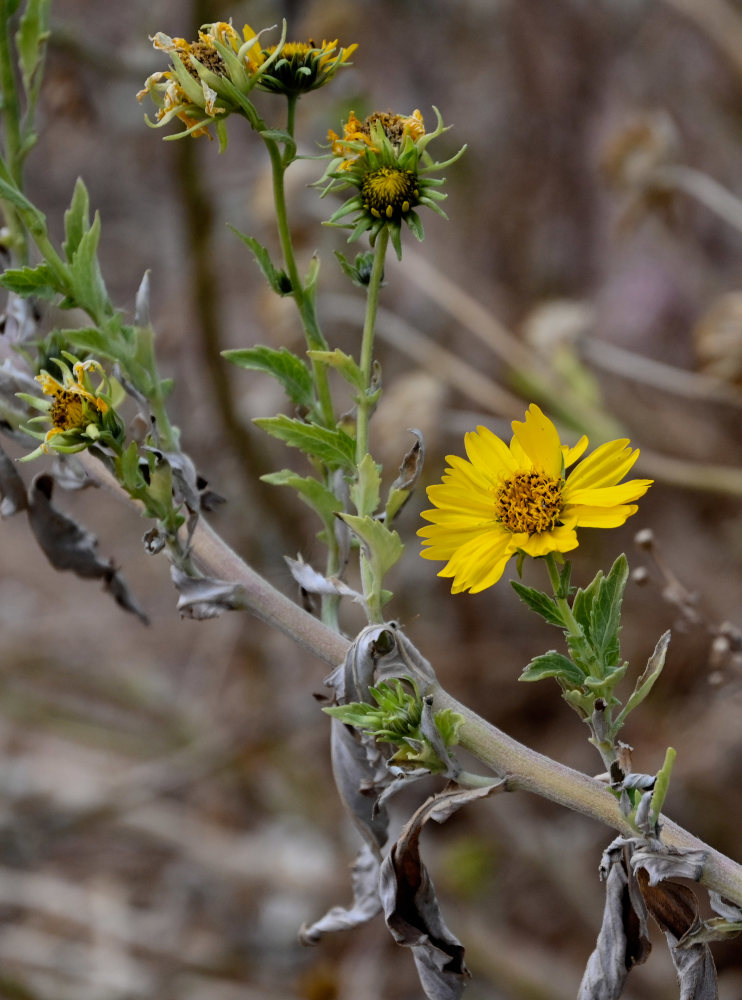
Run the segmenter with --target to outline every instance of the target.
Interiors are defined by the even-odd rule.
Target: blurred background
[[[56,240],[78,174],[104,220],[101,255],[112,299],[131,316],[137,285],[148,268],[162,370],[176,378],[171,411],[198,469],[227,501],[210,520],[237,550],[281,590],[296,595],[283,554],[323,563],[316,522],[290,493],[258,483],[259,474],[302,462],[250,424],[286,406],[271,380],[226,366],[219,351],[259,343],[302,349],[290,301],[276,300],[229,223],[274,247],[267,164],[256,138],[232,119],[227,153],[205,139],[171,143],[147,127],[135,95],[148,74],[166,65],[147,38],[159,30],[192,39],[200,23],[228,19],[257,28],[289,19],[289,38],[359,42],[353,67],[299,105],[301,151],[314,154],[349,111],[441,112],[452,128],[433,148],[442,159],[467,142],[466,156],[448,171],[447,222],[421,210],[427,237],[421,246],[404,232],[404,262],[389,261],[379,331],[385,393],[373,423],[372,446],[392,481],[416,426],[427,440],[425,483],[439,480],[447,453],[462,453],[464,432],[482,422],[504,436],[532,399],[557,418],[568,440],[629,435],[642,449],[641,472],[657,482],[625,529],[583,534],[573,576],[581,584],[625,550],[647,578],[627,591],[623,651],[638,673],[663,630],[675,631],[662,681],[625,730],[638,771],[654,772],[670,744],[679,751],[666,811],[715,847],[742,861],[738,832],[742,823],[742,675],[736,631],[741,619],[742,257],[742,170],[742,4],[719,0],[374,0],[211,2],[207,0],[57,0],[40,114],[41,140],[29,159],[28,192],[47,214]],[[146,628],[92,584],[50,569],[20,515],[0,525],[0,996],[23,1000],[416,1000],[421,994],[410,955],[393,944],[380,919],[307,950],[297,943],[297,928],[349,897],[349,867],[359,843],[331,785],[327,719],[316,706],[327,667],[245,614],[198,622],[178,619],[167,563],[142,551],[143,520],[106,495],[90,490],[57,497],[61,506],[99,535],[101,555],[113,558],[152,620]],[[603,896],[596,869],[612,832],[536,798],[518,795],[469,807],[424,837],[424,851],[450,927],[467,947],[471,1000],[565,1000],[574,996],[599,926]],[[410,548],[388,579],[396,595],[389,607],[453,694],[515,737],[572,766],[595,774],[600,761],[555,686],[518,684],[523,665],[560,639],[521,607],[506,583],[476,597],[456,595],[416,553],[422,488],[399,521]],[[330,343],[351,352],[359,344],[363,301],[333,260],[345,235],[318,226],[339,203],[308,187],[324,166],[309,159],[296,166],[290,198],[301,260],[322,256],[320,314]],[[626,998],[668,1000],[678,993],[662,937],[654,931],[654,953],[630,978]],[[715,947],[722,1000],[742,997],[740,940]],[[632,541],[642,527],[654,530],[661,563]],[[430,785],[393,805],[401,820],[434,788]],[[266,95],[261,107],[280,124],[281,104]],[[51,312],[42,318],[45,329],[70,319]],[[535,565],[526,581],[544,583]]]

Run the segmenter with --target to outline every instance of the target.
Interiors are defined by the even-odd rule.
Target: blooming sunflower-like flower
[[[30,435],[42,441],[41,445],[23,459],[29,460],[51,450],[67,453],[74,453],[85,449],[95,442],[116,447],[123,441],[124,429],[121,420],[115,410],[111,383],[96,360],[79,361],[70,355],[64,355],[72,364],[72,368],[61,358],[53,359],[62,376],[61,382],[43,369],[36,377],[46,398],[41,398],[23,393],[17,394],[33,407],[42,412],[39,416],[31,418],[24,428]],[[98,376],[99,383],[95,388],[92,383],[93,372]],[[37,424],[48,430],[37,430]]]
[[[329,192],[354,187],[356,192],[328,219],[328,224],[352,228],[350,243],[367,231],[372,245],[383,227],[388,227],[397,256],[401,258],[401,223],[405,223],[420,241],[424,237],[423,226],[415,208],[424,205],[446,218],[439,204],[447,196],[440,190],[445,178],[432,176],[457,160],[466,147],[462,147],[455,156],[444,162],[434,162],[427,151],[428,144],[446,130],[439,112],[434,108],[438,124],[433,132],[426,133],[422,116],[417,110],[411,115],[376,112],[361,122],[352,111],[343,126],[342,137],[331,129],[328,134],[333,158],[319,184],[324,186],[323,196]]]
[[[297,97],[304,93],[317,89],[330,81],[340,67],[347,65],[349,58],[357,48],[357,44],[338,48],[338,40],[323,41],[320,47],[311,40],[304,42],[285,42],[272,66],[261,73],[259,88],[269,92],[283,94],[289,97]],[[260,66],[275,54],[276,45],[260,51]]]
[[[513,436],[509,445],[483,426],[465,436],[465,446],[469,461],[457,456],[447,456],[449,464],[440,483],[428,488],[428,497],[436,507],[421,514],[430,524],[417,531],[424,540],[423,558],[447,561],[439,576],[453,578],[452,592],[479,592],[498,582],[511,556],[521,553],[536,557],[568,552],[578,546],[577,527],[613,528],[621,525],[638,509],[632,502],[644,495],[653,480],[637,479],[621,482],[638,458],[639,449],[632,450],[626,438],[607,442],[579,462],[589,443],[584,435],[572,449],[561,444],[555,425],[532,403],[523,422],[513,421]]]
[[[201,27],[195,42],[158,32],[152,39],[155,48],[168,54],[171,61],[170,69],[156,72],[149,76],[136,98],[140,101],[149,95],[157,107],[156,122],[146,121],[154,127],[162,127],[177,117],[187,128],[177,135],[210,135],[209,126],[215,126],[222,149],[226,145],[225,118],[232,113],[240,113],[256,124],[259,119],[249,98],[250,92],[279,58],[285,39],[285,26],[280,42],[266,55],[259,42],[260,33],[245,25],[241,34],[228,22],[215,22]]]

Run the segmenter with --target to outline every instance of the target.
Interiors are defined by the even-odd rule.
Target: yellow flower
[[[452,455],[441,483],[428,487],[428,498],[436,507],[421,514],[431,524],[417,531],[424,540],[423,558],[447,561],[439,576],[453,578],[452,592],[479,592],[498,582],[510,558],[520,552],[535,557],[567,552],[578,546],[577,527],[613,528],[622,525],[638,508],[632,503],[646,493],[653,480],[636,479],[620,483],[639,457],[638,449],[632,450],[627,439],[606,442],[578,463],[589,442],[584,435],[572,449],[562,445],[555,426],[534,403],[526,412],[524,422],[514,421],[510,446],[482,425],[464,437],[468,460]]]
[[[259,85],[262,90],[294,97],[322,86],[332,78],[338,69],[347,64],[350,57],[358,46],[354,44],[338,49],[338,39],[331,41],[323,40],[321,46],[316,46],[312,40],[305,42],[285,42],[270,70],[262,74]],[[261,51],[261,62],[275,54],[276,45]]]
[[[24,459],[29,460],[52,450],[67,453],[83,450],[93,443],[116,448],[123,441],[124,431],[123,425],[115,410],[111,393],[111,384],[100,364],[91,359],[81,363],[65,352],[65,358],[73,363],[72,369],[62,358],[52,359],[62,374],[62,382],[44,370],[36,376],[46,399],[23,393],[17,394],[32,407],[41,412],[39,416],[32,417],[24,427],[27,433],[42,441],[41,445]],[[99,385],[94,389],[91,375],[98,376]]]
[[[324,187],[323,195],[351,187],[356,189],[349,199],[331,215],[328,224],[352,228],[349,243],[367,232],[372,246],[381,229],[387,226],[397,257],[401,258],[401,222],[405,223],[419,241],[423,239],[423,226],[415,207],[426,206],[445,218],[439,203],[447,197],[440,189],[445,179],[435,175],[458,159],[465,147],[445,162],[434,162],[427,151],[428,144],[446,131],[439,112],[434,108],[438,124],[433,132],[426,133],[422,116],[417,109],[410,116],[377,111],[361,122],[352,111],[344,124],[342,137],[332,130],[327,133],[333,157],[318,185]]]
[[[357,159],[368,149],[376,153],[381,153],[380,145],[372,140],[372,129],[379,126],[387,139],[397,150],[408,135],[415,143],[425,135],[424,121],[420,111],[416,109],[411,115],[402,115],[389,112],[375,112],[362,121],[358,119],[354,111],[350,112],[347,120],[343,125],[343,137],[339,136],[334,130],[328,130],[328,139],[331,144],[333,156],[339,160],[337,170],[348,170]]]

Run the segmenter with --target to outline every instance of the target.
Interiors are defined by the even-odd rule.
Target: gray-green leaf
[[[290,399],[297,407],[309,408],[313,401],[313,386],[312,375],[304,362],[298,357],[284,347],[277,350],[261,345],[250,348],[227,350],[221,353],[227,360],[241,368],[265,372],[271,375],[279,381]]]
[[[565,656],[551,649],[546,653],[536,657],[530,662],[519,677],[520,681],[534,681],[549,677],[557,677],[574,687],[580,687],[584,682],[585,676],[578,666]]]
[[[345,468],[351,470],[355,468],[355,440],[342,430],[332,430],[313,423],[308,423],[282,415],[270,418],[257,418],[253,422],[272,436],[281,440],[289,446],[298,448],[307,455],[318,459],[328,466]]]

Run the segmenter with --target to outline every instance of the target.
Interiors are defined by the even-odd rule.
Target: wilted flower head
[[[123,441],[124,431],[123,425],[115,410],[111,384],[100,364],[94,360],[80,361],[65,353],[65,357],[72,363],[72,368],[61,358],[53,359],[62,376],[61,382],[43,369],[37,377],[46,399],[23,393],[18,395],[33,407],[41,411],[41,415],[31,418],[24,428],[30,435],[42,441],[41,445],[23,459],[29,460],[51,450],[67,453],[74,453],[85,449],[95,442],[116,447]],[[98,376],[98,385],[94,387],[92,383],[93,372]],[[48,428],[44,431],[36,429],[37,425]]]
[[[245,24],[241,36],[228,22],[217,22],[202,26],[196,40],[191,42],[159,32],[152,39],[155,48],[169,54],[172,68],[151,74],[137,97],[140,101],[149,94],[157,108],[155,127],[161,127],[177,117],[187,128],[178,135],[209,135],[209,126],[215,125],[222,148],[227,143],[223,120],[234,111],[255,122],[257,117],[248,95],[279,56],[284,42],[285,34],[269,56],[265,55],[259,43],[259,34]]]
[[[520,552],[535,557],[570,551],[578,546],[577,527],[613,528],[621,525],[638,509],[632,502],[645,494],[652,482],[643,478],[620,483],[639,457],[638,449],[632,450],[626,438],[605,443],[579,462],[589,443],[584,435],[572,449],[561,444],[555,425],[532,403],[523,422],[513,421],[513,437],[509,445],[483,426],[464,436],[469,461],[457,456],[447,456],[448,467],[440,484],[428,487],[428,499],[436,506],[421,515],[432,524],[417,531],[427,547],[421,554],[424,559],[447,561],[438,575],[453,578],[452,592],[485,590],[499,580],[510,558]]]
[[[445,217],[438,203],[447,197],[440,189],[445,178],[432,176],[452,163],[463,153],[465,147],[446,162],[434,162],[427,151],[428,144],[446,130],[438,110],[434,109],[437,120],[436,130],[426,134],[422,116],[417,110],[411,115],[376,112],[362,121],[352,111],[343,126],[342,137],[332,130],[328,134],[333,158],[320,182],[326,186],[323,194],[351,186],[357,190],[329,219],[329,223],[352,227],[349,243],[368,231],[372,246],[381,228],[387,226],[398,257],[401,257],[401,222],[405,222],[419,240],[423,238],[423,226],[414,208],[423,204]],[[349,222],[340,222],[349,216]]]

